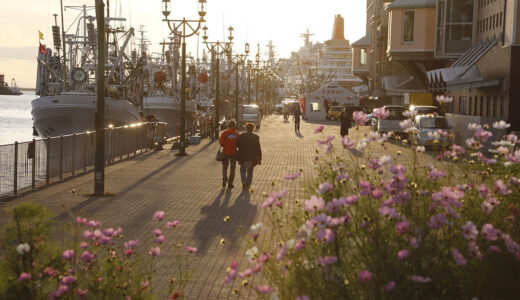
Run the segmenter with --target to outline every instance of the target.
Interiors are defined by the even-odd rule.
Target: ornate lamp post
[[[245,45],[245,54],[240,54],[232,55],[232,59],[235,64],[236,77],[235,88],[235,119],[237,123],[238,126],[239,122],[239,66],[244,63],[249,53],[249,45],[247,42]]]
[[[203,38],[207,48],[212,54],[216,56],[216,99],[215,104],[216,108],[215,117],[215,138],[219,138],[220,122],[220,90],[219,92],[220,84],[220,55],[224,54],[230,50],[233,38],[233,33],[234,29],[231,26],[228,28],[229,36],[228,35],[229,42],[222,42],[218,41],[214,42],[207,42],[208,37],[207,32],[208,28],[205,25],[202,29]]]
[[[197,20],[188,20],[185,18],[177,20],[173,19],[174,20],[168,19],[171,12],[170,5],[170,0],[162,0],[163,5],[162,12],[165,18],[163,21],[167,22],[169,28],[171,32],[171,34],[182,39],[182,60],[181,67],[182,71],[181,88],[181,108],[180,131],[180,149],[178,155],[182,156],[186,155],[185,149],[186,147],[186,38],[195,35],[200,30],[201,23],[205,22],[204,17],[206,14],[206,7],[205,9],[206,0],[198,0],[199,5],[199,9],[198,13],[200,18]]]
[[[251,104],[251,60],[248,60],[247,67],[248,84],[247,91],[247,103],[250,104]]]

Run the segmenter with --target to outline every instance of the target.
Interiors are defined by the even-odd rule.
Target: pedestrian
[[[294,111],[293,116],[295,124],[295,132],[300,133],[300,121],[301,113],[299,107],[297,107]]]
[[[340,120],[341,124],[340,133],[342,137],[343,137],[349,133],[349,129],[351,126],[352,118],[350,114],[348,112],[346,107],[345,107],[340,116]]]
[[[252,122],[245,125],[247,132],[239,136],[237,143],[238,151],[238,158],[240,165],[240,173],[243,186],[243,189],[246,190],[250,188],[252,182],[254,167],[261,164],[262,156],[261,148],[259,140],[259,136],[253,133],[255,126]]]
[[[236,130],[236,122],[232,120],[228,124],[228,128],[221,135],[219,141],[220,146],[223,147],[224,157],[222,161],[222,187],[226,188],[226,183],[229,189],[234,187],[233,183],[235,175],[237,156],[238,153],[236,143],[240,134]],[[227,169],[230,164],[230,172],[228,178]]]

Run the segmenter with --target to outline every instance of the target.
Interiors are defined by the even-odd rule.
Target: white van
[[[260,128],[261,122],[261,118],[260,109],[258,105],[242,105],[241,108],[243,109],[239,109],[239,118],[242,117],[239,121],[241,124],[252,123],[254,124],[256,128]]]

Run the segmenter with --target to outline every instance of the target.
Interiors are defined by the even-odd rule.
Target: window
[[[406,11],[404,12],[403,23],[403,42],[413,42],[414,40],[414,25],[415,11]]]
[[[486,107],[486,112],[485,116],[488,117],[492,116],[490,114],[490,107],[491,97],[489,96],[487,96]]]
[[[478,101],[478,97],[477,95],[474,99],[473,114],[473,115],[477,116],[477,109]]]
[[[506,118],[505,113],[505,98],[506,97],[502,96],[500,98],[500,117],[501,119],[505,119]]]
[[[482,95],[480,98],[479,116],[483,116],[481,117],[485,116],[484,114],[483,107],[484,109],[483,102],[484,104],[484,99]]]
[[[367,65],[367,50],[366,48],[362,48],[360,51],[360,64],[363,65]]]
[[[473,102],[473,98],[471,97],[469,97],[468,108],[468,115],[472,115]]]
[[[471,47],[473,36],[473,1],[453,0],[438,0],[437,9],[437,25],[436,44],[437,56],[442,56],[462,53]],[[485,26],[484,22],[478,24],[482,31]]]
[[[498,96],[494,96],[493,103],[493,115],[491,116],[495,117],[499,117],[498,110],[497,112],[498,100]]]
[[[448,129],[448,125],[447,121],[444,117],[440,117],[438,118],[421,118],[420,125],[421,128],[428,129]]]
[[[312,103],[311,104],[311,112],[320,111],[321,111],[321,107],[319,106],[321,106],[319,102],[314,102]]]
[[[459,97],[459,114],[465,115],[466,113],[466,98],[464,97]]]

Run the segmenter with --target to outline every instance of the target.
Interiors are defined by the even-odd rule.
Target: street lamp
[[[216,99],[215,104],[216,108],[215,117],[215,138],[219,138],[220,122],[220,90],[219,92],[220,84],[220,55],[224,54],[230,50],[233,38],[233,27],[228,27],[229,37],[228,35],[229,42],[222,42],[218,41],[214,42],[207,42],[208,36],[208,29],[206,25],[202,29],[204,43],[209,51],[216,56]]]
[[[239,111],[238,113],[239,107],[239,66],[244,63],[249,53],[249,43],[245,43],[245,54],[240,54],[232,55],[232,60],[234,61],[235,65],[236,74],[235,91],[235,119],[238,125],[239,123]]]
[[[162,0],[163,5],[162,8],[162,12],[165,18],[163,21],[167,22],[167,23],[172,35],[182,39],[182,61],[181,66],[182,70],[181,91],[181,109],[180,132],[180,149],[178,155],[181,156],[185,156],[186,154],[185,150],[186,146],[186,38],[195,35],[200,30],[201,23],[205,22],[204,18],[206,14],[206,10],[205,6],[206,0],[198,0],[199,6],[198,14],[200,18],[197,20],[187,20],[183,18],[179,20],[169,19],[169,17],[171,10],[170,0]],[[188,26],[189,32],[186,31]]]

